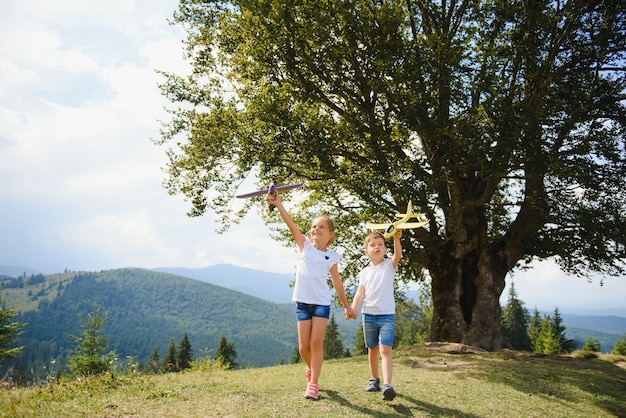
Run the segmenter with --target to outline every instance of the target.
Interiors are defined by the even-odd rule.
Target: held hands
[[[344,308],[344,317],[347,319],[356,319],[357,317],[357,312],[351,307],[346,307],[348,308]]]

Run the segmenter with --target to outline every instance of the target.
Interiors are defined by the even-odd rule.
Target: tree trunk
[[[433,249],[427,262],[432,282],[433,319],[431,324],[430,341],[456,342],[479,347],[492,351],[502,349],[502,338],[500,326],[501,309],[499,299],[505,287],[505,278],[509,268],[506,252],[490,241],[484,207],[467,203],[473,201],[482,193],[483,185],[480,181],[470,175],[456,181],[450,189],[452,199],[447,216],[447,236],[445,244]]]
[[[460,259],[454,259],[448,255],[441,258],[441,262],[434,263],[429,269],[432,281],[433,320],[431,324],[430,341],[436,341],[457,342],[483,348],[490,351],[500,350],[502,346],[502,338],[500,326],[501,309],[499,299],[504,289],[506,272],[500,274],[489,257],[480,257],[478,251],[472,251]],[[483,250],[483,254],[490,252]]]

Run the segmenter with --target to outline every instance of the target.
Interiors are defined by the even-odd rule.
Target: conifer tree
[[[600,344],[598,340],[595,337],[591,336],[587,336],[586,341],[583,347],[582,348],[583,351],[600,352],[601,350]]]
[[[178,348],[177,357],[178,369],[181,370],[187,369],[191,367],[191,363],[193,359],[193,353],[187,332],[185,331],[183,336],[179,344]]]
[[[512,284],[509,291],[509,299],[507,305],[502,309],[501,321],[502,333],[504,340],[504,346],[517,350],[531,350],[531,341],[529,335],[529,314],[522,301],[519,300],[513,284]]]
[[[293,351],[290,360],[289,364],[296,364],[300,362],[301,358],[298,346],[296,346]]]
[[[324,344],[324,357],[327,359],[332,359],[341,358],[344,353],[343,344],[341,334],[338,329],[338,325],[335,319],[335,315],[333,314],[330,319],[327,327],[325,331]]]
[[[398,301],[396,305],[394,343],[394,347],[403,346],[411,346],[416,344],[422,327],[424,323],[423,319],[425,315],[424,311],[421,306],[417,304],[411,299]]]
[[[103,329],[108,317],[108,313],[102,313],[100,307],[94,306],[94,312],[81,319],[82,327],[81,336],[71,336],[76,343],[74,353],[68,357],[68,367],[76,376],[85,376],[98,374],[112,369],[113,363],[115,357],[114,353],[104,354],[108,346],[107,337],[104,333]]]
[[[13,317],[17,315],[16,311],[2,309],[0,304],[0,363],[6,358],[17,356],[24,348],[24,346],[12,347],[19,337],[23,333],[21,330],[26,324],[18,322],[12,322]],[[1,293],[0,295],[0,303],[1,301]]]
[[[153,373],[157,373],[161,370],[161,366],[159,362],[160,358],[158,351],[158,348],[155,346],[150,356],[150,358],[147,364],[147,368],[149,372]]]
[[[531,345],[531,350],[536,353],[539,352],[537,347],[537,343],[541,329],[542,320],[539,312],[535,306],[533,314],[529,321],[529,325],[528,334],[530,339]]]
[[[219,342],[216,351],[216,358],[225,368],[230,369],[235,369],[239,366],[235,361],[237,354],[233,342],[227,341],[224,334],[221,334]]]
[[[544,354],[559,354],[562,352],[560,343],[558,339],[555,334],[554,330],[553,323],[550,317],[546,315],[542,321],[540,330],[539,334],[535,343],[534,352]]]
[[[626,332],[624,335],[616,340],[612,351],[612,354],[617,355],[625,355],[626,357]]]
[[[362,355],[367,354],[367,347],[365,346],[364,337],[364,333],[362,324],[360,324],[357,329],[356,336],[356,338],[354,350],[354,355]]]
[[[574,341],[567,338],[565,334],[567,328],[563,325],[563,321],[560,312],[556,306],[551,320],[554,335],[560,346],[560,352],[566,353],[571,352],[574,348]]]
[[[430,281],[427,279],[419,283],[419,290],[418,303],[423,314],[419,319],[417,324],[418,332],[416,339],[416,344],[424,344],[429,341],[432,318],[433,318],[432,294],[430,286]]]
[[[178,370],[177,358],[176,347],[173,336],[172,338],[171,336],[166,353],[163,359],[163,370],[169,372],[177,372]]]

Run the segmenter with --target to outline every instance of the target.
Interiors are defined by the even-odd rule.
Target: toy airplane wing
[[[385,230],[392,224],[388,223],[376,223],[368,222],[364,225],[367,229],[376,230]]]
[[[427,225],[428,224],[428,220],[424,220],[426,221],[417,222],[405,223],[401,223],[398,225],[396,225],[396,228],[401,229],[410,229],[423,227]]]
[[[305,182],[290,184],[289,185],[277,186],[272,182],[268,188],[244,194],[236,195],[235,198],[248,198],[252,197],[266,194],[271,191],[283,191],[288,190],[302,186]]]
[[[422,217],[426,215],[425,213],[412,213],[402,214],[398,213],[397,215],[396,213],[396,217],[401,218],[417,218]]]
[[[424,226],[428,224],[428,220],[420,222],[407,222],[396,224],[395,227],[399,229],[408,229],[419,228]],[[394,223],[377,223],[367,222],[365,225],[366,229],[377,230],[387,230]]]

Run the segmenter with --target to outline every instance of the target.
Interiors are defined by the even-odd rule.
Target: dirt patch
[[[472,364],[469,362],[444,359],[431,359],[421,360],[411,359],[411,368],[421,368],[434,369],[457,368],[468,367]]]
[[[487,351],[479,347],[471,346],[463,344],[458,343],[436,342],[426,342],[425,347],[433,351],[443,352],[453,354],[461,354],[482,353],[486,353]]]

